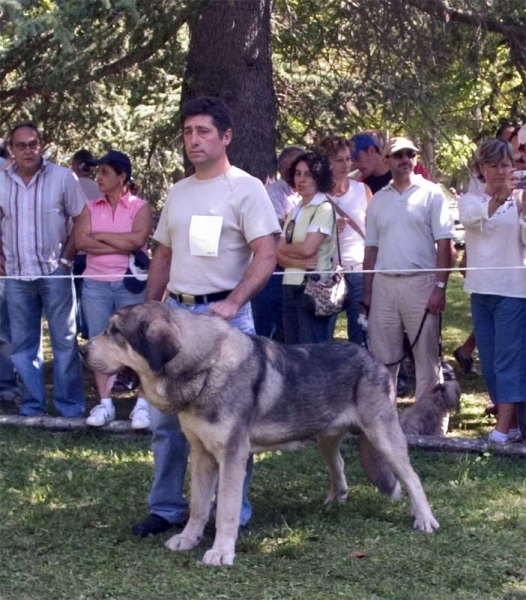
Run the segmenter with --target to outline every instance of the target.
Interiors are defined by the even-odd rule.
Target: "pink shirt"
[[[132,232],[135,217],[146,201],[132,195],[128,191],[119,201],[114,214],[110,203],[103,197],[89,201],[87,205],[91,216],[91,233],[128,233]],[[86,268],[83,275],[92,279],[102,281],[119,281],[126,272],[129,261],[129,255],[121,254],[93,255],[87,254]],[[114,274],[114,277],[100,277],[106,274]],[[146,245],[142,248],[146,252]]]

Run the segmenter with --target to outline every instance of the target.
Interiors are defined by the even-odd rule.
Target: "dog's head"
[[[460,399],[461,391],[460,386],[456,380],[446,381],[442,384],[438,384],[432,389],[432,394],[438,398],[438,401],[441,405],[442,409],[450,415],[456,414],[460,409]]]
[[[129,367],[141,374],[147,369],[154,373],[159,373],[177,354],[181,347],[180,332],[169,308],[158,302],[149,302],[121,309],[112,315],[105,331],[82,346],[80,352],[85,364],[93,370],[108,374],[114,374],[124,367]]]

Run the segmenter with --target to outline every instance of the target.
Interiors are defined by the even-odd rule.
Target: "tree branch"
[[[160,26],[158,30],[154,31],[149,42],[145,45],[132,51],[128,54],[111,63],[99,68],[71,83],[77,87],[86,85],[94,81],[98,81],[104,78],[124,71],[147,60],[163,47],[169,40],[173,38],[184,23],[197,12],[203,11],[212,0],[194,0],[185,9],[180,11],[175,19]],[[26,100],[38,94],[48,94],[53,91],[46,88],[46,81],[39,85],[22,86],[0,91],[0,100],[5,100],[11,98],[16,98],[20,100]]]

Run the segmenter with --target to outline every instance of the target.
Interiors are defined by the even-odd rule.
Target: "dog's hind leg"
[[[205,553],[203,560],[204,564],[215,566],[233,565],[235,555],[235,545],[238,533],[244,481],[249,453],[248,438],[245,444],[237,442],[230,447],[226,448],[219,460],[219,484],[217,494],[216,523],[216,534],[212,548]]]
[[[414,528],[424,532],[431,533],[440,526],[433,515],[420,480],[410,463],[406,439],[397,419],[387,423],[379,419],[366,428],[362,426],[362,430],[376,450],[382,455],[395,473],[405,486],[411,501],[412,511],[414,518]]]
[[[190,550],[198,544],[202,538],[204,528],[209,518],[211,504],[217,483],[218,475],[218,465],[213,455],[208,452],[197,438],[190,438],[191,449],[190,454],[191,476],[191,495],[189,520],[183,531],[169,539],[165,545],[169,550],[176,551]]]
[[[359,448],[360,462],[369,479],[380,491],[394,500],[401,499],[401,486],[391,468],[383,456],[370,442],[364,434],[359,434]]]
[[[325,435],[322,433],[317,436],[317,441],[318,447],[327,465],[329,471],[331,482],[329,493],[324,503],[326,505],[330,504],[336,499],[338,503],[344,503],[348,494],[348,487],[344,471],[344,461],[340,452],[340,448],[342,440],[345,434],[340,434],[336,436]]]

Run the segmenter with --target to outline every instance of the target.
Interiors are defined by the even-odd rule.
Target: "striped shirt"
[[[3,251],[6,261],[6,275],[11,276],[34,277],[47,275],[56,270],[70,231],[70,218],[80,215],[86,200],[77,180],[69,169],[44,161],[27,186],[17,173],[15,163],[0,174],[0,223]]]

